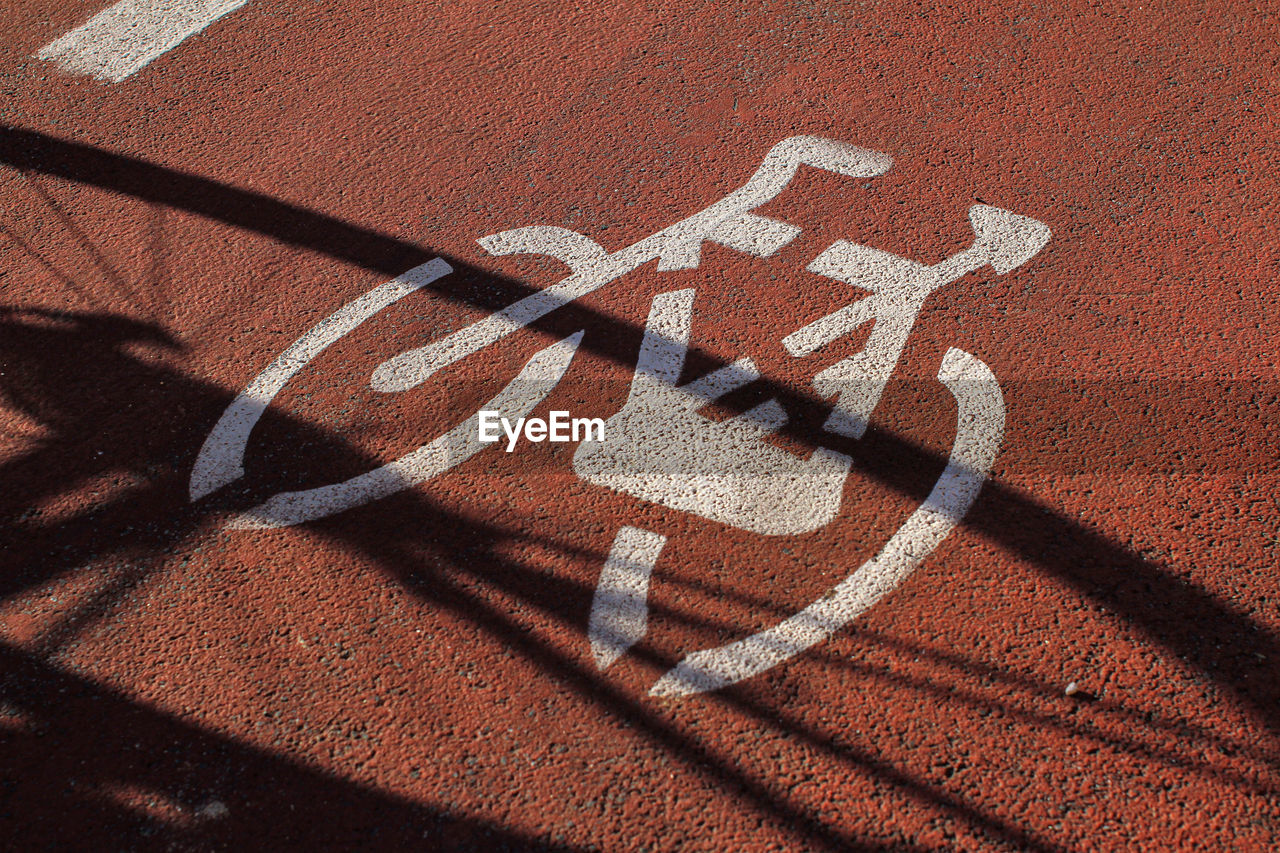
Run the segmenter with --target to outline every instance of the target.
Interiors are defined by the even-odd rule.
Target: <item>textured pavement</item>
[[[247,3],[115,84],[73,74],[34,54],[102,9],[96,4],[19,0],[0,21],[0,834],[13,849],[1264,850],[1280,847],[1280,507],[1278,145],[1280,26],[1263,4],[1162,5],[648,4]],[[788,423],[760,441],[788,461],[834,451],[850,461],[834,517],[806,533],[764,534],[657,500],[592,480],[568,443],[490,447],[424,482],[299,525],[249,530],[235,521],[275,495],[343,483],[415,451],[465,421],[547,347],[583,332],[564,375],[534,410],[611,419],[628,403],[646,337],[656,296],[694,290],[681,384],[749,356],[760,376],[699,412],[713,424],[777,399]],[[399,393],[371,389],[376,368],[557,284],[571,271],[561,259],[487,252],[478,239],[528,225],[571,229],[615,254],[709,207],[744,185],[779,141],[814,136],[889,156],[891,169],[861,178],[807,165],[755,212],[800,232],[766,257],[707,241],[692,268],[649,261]],[[797,358],[782,339],[858,298],[858,288],[807,268],[841,239],[933,266],[971,245],[975,204],[1043,222],[1053,237],[1015,270],[974,270],[928,296],[863,437],[824,431],[833,401],[813,386],[815,371],[860,351],[867,329]],[[828,596],[928,502],[965,423],[938,367],[954,347],[981,360],[1000,387],[1004,424],[986,484],[937,546],[833,635],[742,681],[691,696],[649,693],[686,656],[763,632]],[[343,306],[436,257],[454,270],[393,302],[298,367],[262,412],[244,446],[244,477],[192,500],[196,460],[223,412],[284,350]],[[644,591],[645,630],[612,661],[589,636],[603,569],[624,527],[666,537]],[[677,429],[643,461],[698,461]],[[811,500],[803,486],[785,487],[773,505]]]

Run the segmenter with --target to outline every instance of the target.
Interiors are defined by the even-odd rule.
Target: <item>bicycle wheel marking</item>
[[[805,459],[765,442],[789,417],[776,399],[736,417],[716,423],[698,414],[698,408],[759,378],[754,362],[744,357],[677,387],[686,358],[696,292],[689,288],[654,296],[628,399],[606,423],[605,439],[580,442],[572,468],[583,481],[716,523],[766,536],[798,535],[822,528],[838,517],[851,458],[820,445]],[[747,184],[700,212],[612,254],[582,234],[552,226],[523,227],[493,234],[478,241],[491,255],[538,253],[560,260],[570,268],[568,277],[448,336],[385,360],[371,373],[370,386],[387,394],[415,388],[435,373],[656,259],[659,271],[696,268],[707,240],[756,257],[768,257],[802,233],[798,227],[751,212],[779,194],[803,164],[858,178],[884,174],[893,162],[886,155],[814,137],[793,137],[775,145]],[[952,531],[975,501],[1004,437],[1005,410],[998,381],[980,358],[953,347],[948,349],[936,376],[958,402],[956,436],[945,468],[927,498],[872,558],[798,613],[742,640],[689,654],[651,688],[653,696],[684,696],[726,686],[774,667],[835,633],[901,583]],[[802,359],[871,322],[871,332],[862,350],[815,373],[813,391],[834,402],[825,432],[860,439],[891,378],[928,294],[985,265],[1004,276],[1034,257],[1050,240],[1050,228],[1033,219],[981,203],[967,212],[975,238],[970,246],[932,266],[840,239],[813,259],[807,270],[856,287],[854,302],[785,335],[778,342],[791,356]],[[451,270],[436,260],[383,285],[336,312],[284,352],[228,408],[202,448],[191,479],[193,501],[243,475],[243,456],[250,431],[270,400],[320,351],[387,306]],[[281,527],[315,520],[380,499],[449,471],[489,445],[480,440],[477,414],[406,456],[346,481],[299,492],[281,493],[232,520],[232,528]],[[648,582],[669,537],[661,532],[623,525],[602,570],[590,615],[587,643],[598,668],[608,668],[646,634]],[[582,331],[540,350],[499,394],[482,407],[513,419],[528,414],[547,398],[570,367]]]
[[[985,364],[970,354],[952,347],[945,356],[938,377],[954,395],[959,408],[957,435],[948,464],[928,497],[876,555],[808,607],[775,626],[731,644],[690,654],[659,680],[650,691],[651,695],[680,696],[716,689],[770,669],[831,636],[900,584],[946,537],[969,510],[989,472],[1004,434],[1005,408],[997,380]]]
[[[256,377],[229,405],[207,438],[193,467],[189,489],[191,501],[197,500],[242,477],[244,452],[253,428],[272,400],[299,371],[329,346],[387,307],[453,271],[448,263],[438,258],[410,270],[342,307],[302,336]]]
[[[296,492],[280,493],[229,522],[227,526],[234,529],[257,529],[289,526],[322,518],[390,496],[448,471],[491,445],[480,440],[477,413],[438,438],[414,451],[374,470],[338,483]],[[506,387],[482,407],[510,419],[525,417],[549,395],[567,371],[583,334],[579,332],[536,353]]]

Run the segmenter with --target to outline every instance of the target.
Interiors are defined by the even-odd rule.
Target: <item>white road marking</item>
[[[684,364],[693,311],[694,289],[661,293],[653,299],[628,400],[617,414],[606,420],[605,441],[583,441],[573,459],[574,472],[585,481],[744,530],[767,535],[798,535],[829,524],[839,509],[851,458],[820,446],[806,460],[762,440],[785,423],[788,415],[776,401],[769,401],[740,416],[716,423],[696,411],[708,401],[753,381],[760,375],[749,359],[742,359],[681,387],[675,386]]]
[[[650,576],[667,538],[661,534],[625,525],[619,531],[604,565],[594,596],[589,625],[589,640],[594,659],[601,670],[605,669],[643,637],[647,629],[647,598]]]
[[[654,296],[627,402],[607,423],[610,440],[583,441],[574,456],[573,469],[583,480],[764,536],[808,533],[831,522],[839,509],[851,459],[821,446],[805,460],[761,440],[787,423],[787,411],[774,399],[721,423],[698,415],[699,407],[760,378],[752,360],[743,358],[678,387],[691,335],[694,289]],[[659,271],[697,267],[706,241],[767,258],[800,234],[798,227],[751,212],[780,194],[803,164],[858,178],[882,174],[892,163],[886,155],[813,137],[792,137],[774,145],[748,183],[698,213],[612,254],[586,236],[554,226],[530,226],[489,235],[478,242],[493,255],[540,253],[564,262],[571,273],[559,282],[453,334],[383,361],[369,379],[374,390],[394,393],[415,387],[440,370],[656,259]],[[716,689],[767,670],[832,635],[901,583],[952,531],[976,499],[1004,436],[1005,410],[1000,386],[986,364],[967,352],[950,348],[937,375],[958,402],[957,431],[948,464],[930,494],[875,556],[798,614],[745,639],[689,655],[654,684],[652,695],[680,696]],[[864,351],[816,373],[813,386],[825,397],[839,397],[825,429],[860,438],[928,296],[933,291],[986,264],[1002,275],[1034,257],[1051,237],[1044,223],[983,204],[968,211],[975,237],[971,246],[932,266],[840,240],[809,265],[809,270],[872,291],[851,305],[811,322],[782,341],[792,356],[803,358],[870,321],[875,324]],[[290,347],[231,404],[206,442],[191,478],[193,500],[241,476],[248,434],[274,395],[321,350],[387,305],[450,270],[438,260],[411,271],[341,309]],[[288,526],[369,503],[449,470],[482,449],[479,413],[413,453],[342,483],[276,495],[228,525],[243,528]],[[594,659],[603,670],[646,634],[649,579],[667,537],[626,525],[616,537],[594,597],[588,634]],[[508,418],[525,416],[548,396],[570,366],[583,331],[541,350],[485,408]]]
[[[649,692],[655,696],[681,696],[713,690],[763,672],[826,639],[898,586],[951,532],[975,500],[989,472],[1003,437],[1006,411],[998,383],[986,365],[969,353],[953,348],[946,353],[938,377],[957,399],[958,429],[948,465],[925,501],[875,556],[822,597],[797,614],[771,628],[736,642],[691,654],[661,678]]]
[[[968,213],[976,240],[967,248],[930,267],[896,255],[839,240],[813,260],[807,270],[873,292],[850,305],[810,323],[783,339],[783,345],[792,356],[804,357],[872,320],[874,327],[863,350],[828,367],[815,375],[812,386],[825,398],[837,396],[837,403],[823,428],[832,433],[861,438],[898,361],[926,298],[934,291],[989,263],[1000,274],[1008,273],[1038,253],[1050,238],[1050,229],[1041,222],[987,205],[974,205]]]
[[[256,529],[284,527],[322,518],[384,498],[446,472],[491,445],[479,439],[478,412],[458,426],[415,451],[373,470],[338,483],[302,491],[278,493],[262,504],[245,512],[227,524],[228,529]],[[524,417],[548,396],[568,369],[583,335],[579,332],[537,352],[514,379],[482,408],[495,411],[511,420]]]
[[[229,405],[205,441],[193,467],[189,489],[191,501],[195,501],[242,477],[244,452],[251,432],[271,401],[295,374],[330,345],[376,314],[395,302],[452,272],[452,268],[444,259],[437,258],[410,270],[347,304],[312,328],[279,356],[250,383]]]
[[[68,72],[88,75],[106,82],[118,82],[127,78],[163,54],[225,15],[245,5],[248,0],[122,0],[39,50],[35,57],[53,61]]]
[[[559,307],[595,291],[657,258],[659,270],[689,269],[698,266],[702,243],[707,240],[759,257],[768,257],[801,233],[797,227],[751,213],[753,209],[777,197],[803,164],[854,177],[873,177],[887,172],[893,161],[885,154],[815,137],[795,136],[778,143],[768,152],[760,168],[745,185],[696,214],[612,254],[583,235],[559,227],[535,226],[493,234],[479,241],[486,250],[499,255],[534,252],[560,259],[570,267],[572,275],[436,342],[397,355],[378,366],[371,377],[371,388],[386,392],[403,391],[422,383],[434,372],[521,329]]]

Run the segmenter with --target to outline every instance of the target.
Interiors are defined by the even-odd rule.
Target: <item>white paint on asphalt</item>
[[[612,254],[586,236],[558,227],[534,226],[493,234],[479,241],[492,254],[539,253],[564,261],[573,272],[570,276],[436,342],[400,354],[378,365],[371,378],[371,388],[385,392],[403,391],[417,386],[437,371],[529,325],[559,307],[595,291],[657,258],[659,270],[689,269],[698,266],[703,241],[710,241],[759,257],[768,257],[799,235],[801,229],[750,212],[778,196],[803,164],[854,177],[872,177],[887,172],[893,161],[884,154],[817,137],[797,136],[780,141],[769,151],[756,173],[740,188],[696,214]]]
[[[988,474],[1003,437],[1006,410],[998,383],[988,367],[973,355],[952,347],[946,352],[938,377],[956,398],[958,406],[957,434],[947,466],[928,497],[877,554],[821,598],[777,625],[736,642],[691,654],[661,678],[650,691],[653,696],[682,696],[716,689],[763,672],[826,639],[897,587],[946,537],[968,511]]]
[[[574,473],[588,482],[733,527],[765,535],[799,535],[826,526],[838,515],[851,459],[822,446],[803,459],[767,441],[789,418],[780,402],[770,399],[740,416],[717,422],[698,413],[703,406],[761,378],[752,360],[744,357],[679,386],[693,328],[694,289],[660,293],[652,300],[628,400],[606,423],[606,437],[582,442],[573,458]],[[405,392],[446,367],[656,259],[659,271],[698,267],[704,241],[766,258],[798,236],[801,229],[751,212],[776,197],[804,164],[859,178],[882,174],[892,163],[886,155],[813,137],[791,137],[774,146],[748,183],[698,213],[612,254],[587,236],[555,226],[533,226],[496,233],[478,241],[492,255],[537,253],[559,260],[569,268],[569,276],[457,332],[384,361],[374,370],[369,383],[378,392]],[[832,635],[901,583],[958,525],[980,491],[1003,437],[1006,410],[998,383],[986,364],[967,352],[951,347],[937,374],[958,402],[957,431],[948,464],[928,497],[876,554],[823,597],[778,625],[736,642],[690,654],[653,686],[653,695],[679,696],[717,689],[773,667]],[[967,248],[932,266],[842,240],[822,252],[807,268],[870,292],[852,304],[808,323],[781,341],[792,357],[805,358],[869,322],[875,324],[863,350],[814,374],[813,387],[836,402],[826,430],[861,438],[929,293],[985,265],[1003,275],[1033,257],[1050,240],[1050,229],[1036,220],[983,204],[968,211],[975,238]],[[313,520],[378,500],[449,470],[483,449],[481,415],[518,423],[548,396],[569,368],[583,331],[539,351],[503,390],[467,421],[404,457],[341,483],[275,496],[230,523],[239,528],[280,527]],[[327,345],[414,288],[416,278],[445,274],[424,265],[343,308],[295,343],[234,401],[209,437],[192,474],[193,500],[241,476],[247,437],[268,403],[290,378]],[[623,526],[604,565],[592,607],[588,637],[597,666],[606,669],[646,633],[649,579],[667,537],[655,532]],[[542,426],[526,439],[540,441],[547,425]]]
[[[851,458],[828,448],[817,448],[806,460],[764,441],[787,421],[786,412],[772,399],[737,417],[717,422],[697,413],[707,403],[760,377],[753,363],[745,358],[680,387],[675,384],[683,370],[693,313],[693,288],[656,295],[651,307],[628,400],[617,414],[606,420],[605,441],[583,441],[573,458],[574,471],[585,481],[744,530],[767,535],[798,535],[829,524],[839,509]]]
[[[322,518],[387,497],[437,476],[455,467],[490,445],[479,438],[479,412],[426,445],[388,464],[338,483],[301,491],[280,493],[229,522],[227,527],[233,529],[255,529],[284,527]],[[513,380],[483,407],[511,420],[523,418],[548,396],[568,369],[584,334],[579,332],[537,352]]]
[[[875,323],[863,350],[816,373],[812,384],[821,397],[838,399],[823,429],[833,433],[861,439],[927,298],[934,291],[988,264],[1001,274],[1011,271],[1039,252],[1050,238],[1050,229],[1041,222],[987,205],[974,205],[968,213],[975,237],[972,245],[931,267],[902,257],[846,241],[838,241],[812,261],[807,270],[871,292],[869,296],[810,323],[783,339],[783,345],[792,356],[804,357],[870,321]]]
[[[229,405],[205,441],[193,467],[189,488],[191,501],[197,500],[242,477],[244,453],[251,432],[271,401],[296,374],[327,347],[388,306],[452,272],[452,268],[444,259],[436,258],[404,273],[347,304],[308,331],[264,369]]]
[[[643,637],[647,629],[647,599],[650,576],[667,538],[661,534],[625,525],[618,532],[604,566],[594,595],[589,625],[589,640],[593,656],[599,668],[605,669]]]
[[[125,79],[218,19],[244,5],[248,0],[122,0],[39,50],[35,57],[53,61],[68,72],[88,75],[100,80],[114,83]]]

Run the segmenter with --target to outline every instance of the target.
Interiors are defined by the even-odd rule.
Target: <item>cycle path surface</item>
[[[112,83],[36,55],[107,8],[28,2],[2,23],[0,401],[1,606],[7,832],[29,844],[587,849],[1268,849],[1277,838],[1276,452],[1275,17],[1243,3],[1212,10],[991,7],[653,5],[647,9],[250,3],[230,11]],[[605,422],[605,442],[477,443],[474,416],[485,408],[549,419],[553,410]],[[869,424],[837,417],[873,395]]]

